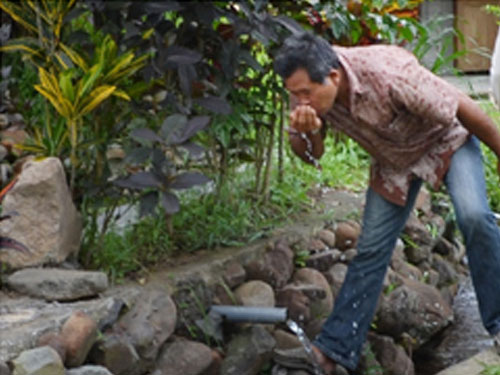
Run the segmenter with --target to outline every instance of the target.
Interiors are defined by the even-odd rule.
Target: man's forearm
[[[464,127],[468,129],[471,133],[475,135],[493,151],[500,160],[500,132],[493,121],[471,98],[464,94],[461,94],[459,101],[459,105],[457,115],[458,118]]]

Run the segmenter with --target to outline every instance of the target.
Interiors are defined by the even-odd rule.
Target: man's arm
[[[471,133],[475,135],[493,151],[497,156],[498,159],[497,170],[500,177],[500,132],[491,118],[467,95],[460,92],[457,116],[464,127],[468,129]]]

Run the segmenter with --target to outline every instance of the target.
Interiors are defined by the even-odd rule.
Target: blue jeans
[[[357,366],[361,350],[372,321],[387,269],[396,243],[412,209],[422,183],[421,179],[416,179],[411,184],[406,206],[398,206],[386,200],[372,189],[368,189],[363,221],[362,233],[358,241],[358,254],[349,265],[346,277],[335,303],[334,309],[314,341],[314,345],[336,362],[352,370]],[[500,331],[500,231],[493,214],[488,206],[481,153],[478,140],[472,136],[452,157],[450,167],[444,180],[454,206],[458,225],[464,237],[471,275],[478,300],[483,323],[489,334],[495,334]]]

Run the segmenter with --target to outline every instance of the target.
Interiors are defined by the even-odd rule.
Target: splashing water
[[[316,359],[312,349],[312,345],[310,341],[301,327],[294,321],[289,319],[286,322],[287,325],[292,332],[295,333],[301,343],[313,366],[314,370],[314,375],[324,375],[324,373]]]

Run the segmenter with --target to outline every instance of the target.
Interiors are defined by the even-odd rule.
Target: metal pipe
[[[225,320],[231,322],[261,323],[264,324],[273,324],[287,321],[288,315],[287,308],[265,307],[243,306],[219,305],[212,305],[210,311],[221,316]]]

